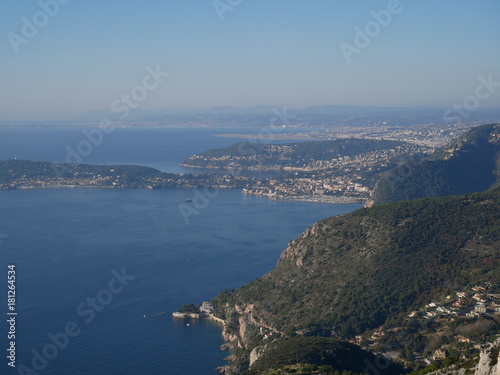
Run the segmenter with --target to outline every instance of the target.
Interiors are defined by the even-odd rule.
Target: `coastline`
[[[206,165],[200,166],[189,164],[182,163],[178,165],[186,168],[193,168],[198,169],[202,168],[205,169],[209,169],[225,171],[235,169],[240,169],[254,172],[255,171],[265,172],[268,171],[278,171],[282,169],[282,167],[271,167],[265,166],[245,167],[243,168],[239,166],[234,168],[228,167],[223,167],[212,165]],[[292,167],[284,167],[283,170],[286,170],[286,168],[294,168]]]
[[[203,319],[207,319],[215,322],[222,325],[223,327],[227,324],[226,323],[223,319],[217,317],[210,313],[203,312],[201,313],[185,313],[177,312],[177,311],[172,313],[172,317],[175,319],[197,319],[195,320]]]
[[[340,204],[365,203],[368,199],[350,197],[344,196],[340,197],[324,196],[316,196],[305,196],[291,197],[281,198],[273,197],[269,196],[268,198],[272,200],[284,202],[289,202],[298,201],[315,203],[332,204]]]
[[[368,199],[350,197],[346,196],[337,197],[329,196],[307,195],[292,197],[279,197],[260,194],[250,194],[241,192],[245,195],[264,196],[271,200],[287,203],[290,203],[294,201],[329,204],[339,204],[366,203]],[[154,190],[150,187],[141,187],[105,186],[83,185],[60,185],[38,186],[28,185],[30,186],[22,186],[6,188],[0,188],[0,191],[31,190],[40,189],[38,190],[49,189],[76,189],[80,188],[87,189],[110,189],[123,190],[127,189],[148,190]],[[180,189],[191,189],[187,187],[165,187],[157,190]],[[217,188],[238,189],[240,188],[233,187],[217,186]]]
[[[220,134],[214,135],[218,137],[233,138],[244,139],[248,139],[253,140],[251,139],[260,140],[264,139],[267,140],[309,140],[311,141],[326,140],[318,137],[312,137],[303,135],[289,134],[269,134]]]
[[[20,186],[5,188],[0,187],[0,191],[10,191],[19,190],[50,189],[66,189],[85,188],[89,188],[110,189],[149,189],[147,188],[135,188],[108,186],[104,186],[82,185],[57,185],[41,186],[37,186],[29,185],[27,186]]]

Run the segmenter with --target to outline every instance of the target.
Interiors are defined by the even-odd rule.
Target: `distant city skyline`
[[[0,83],[0,120],[69,119],[96,110],[124,115],[134,109],[184,111],[222,106],[245,107],[260,105],[294,108],[328,105],[403,107],[424,106],[451,107],[500,106],[500,25],[497,21],[500,5],[497,1],[444,0],[434,3],[429,1],[393,0],[363,2],[340,1],[257,0],[130,1],[94,1],[44,0],[28,2],[10,0],[0,3]]]

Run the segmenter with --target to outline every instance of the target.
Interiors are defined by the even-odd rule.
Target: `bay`
[[[206,206],[186,221],[180,210],[181,205],[195,205],[184,201],[203,194],[203,190],[174,190],[49,189],[34,190],[0,191],[0,268],[6,277],[8,264],[16,264],[17,289],[16,306],[18,313],[16,327],[17,364],[33,368],[32,359],[39,353],[50,357],[40,374],[183,374],[201,375],[214,374],[215,367],[224,365],[223,359],[228,353],[220,351],[221,327],[210,321],[188,322],[173,320],[170,314],[184,303],[198,303],[210,299],[222,290],[241,286],[273,268],[282,250],[311,224],[323,218],[349,212],[360,206],[355,204],[332,205],[303,202],[279,202],[260,197],[242,195],[239,190],[221,190],[206,200]],[[126,152],[132,147],[147,149],[161,136],[153,131],[123,134],[123,142],[109,143],[106,153],[91,157],[102,164],[122,161],[176,164],[186,153],[197,152],[232,140],[212,136],[216,131],[180,133],[177,137],[195,136],[199,145],[179,147],[177,138],[165,138],[163,147],[172,154],[147,156]],[[68,139],[55,130],[51,137],[44,138],[35,133],[10,135],[10,139],[20,139],[16,147],[0,149],[0,158],[13,157],[13,152],[39,160],[47,160],[53,150],[62,151]],[[50,337],[60,337],[70,322],[78,333],[57,349]],[[118,273],[134,276],[124,284],[109,283]],[[7,325],[0,324],[0,337],[7,337]],[[6,341],[2,340],[2,351],[6,353]]]

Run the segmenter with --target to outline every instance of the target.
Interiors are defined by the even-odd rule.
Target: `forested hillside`
[[[263,332],[268,332],[272,337],[321,336],[348,339],[404,315],[432,301],[482,283],[491,285],[490,293],[498,293],[500,286],[499,268],[500,230],[500,187],[490,191],[459,196],[421,199],[387,204],[358,210],[350,214],[325,219],[313,225],[291,243],[282,254],[276,267],[270,272],[233,293],[226,291],[213,300],[217,315],[226,320],[225,338],[249,350],[266,343]]]
[[[383,175],[377,183],[372,197],[375,204],[426,197],[446,196],[485,191],[500,181],[500,124],[490,124],[473,128],[465,134],[438,150],[430,156],[422,160],[410,160]]]

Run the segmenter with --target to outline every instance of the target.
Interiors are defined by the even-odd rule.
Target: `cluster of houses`
[[[455,123],[434,123],[432,122],[410,126],[388,126],[386,122],[374,121],[372,126],[357,126],[355,133],[352,126],[336,127],[335,130],[329,130],[322,132],[312,133],[315,137],[328,139],[339,138],[354,138],[352,137],[371,139],[389,139],[430,146],[435,147],[443,145],[449,142],[454,138],[462,134],[473,126],[482,124],[480,123],[463,123],[459,124]]]
[[[443,317],[448,315],[452,315],[460,317],[477,317],[483,315],[491,315],[500,314],[500,294],[487,293],[487,289],[483,286],[475,286],[469,291],[463,291],[457,292],[453,295],[447,296],[445,300],[440,302],[432,302],[428,304],[422,309],[411,312],[408,316],[409,318],[422,317],[427,319]]]
[[[294,147],[287,145],[265,145],[266,152],[256,155],[252,154],[238,155],[231,154],[210,156],[204,155],[194,155],[185,162],[184,166],[201,166],[211,168],[239,168],[263,170],[282,170],[292,172],[268,179],[260,179],[254,184],[249,184],[242,190],[244,194],[262,195],[282,199],[287,199],[297,196],[320,196],[325,195],[342,196],[358,198],[369,198],[371,191],[370,183],[363,177],[364,173],[386,167],[400,160],[401,155],[423,152],[417,145],[403,144],[390,149],[376,150],[355,155],[337,155],[331,158],[323,160],[301,160],[300,163],[293,159]],[[295,176],[299,171],[306,172],[304,176]]]
[[[420,309],[409,313],[407,317],[410,321],[417,320],[429,320],[429,322],[440,322],[445,325],[450,321],[459,318],[467,322],[468,319],[484,316],[488,316],[493,317],[498,315],[500,319],[500,294],[497,294],[489,292],[489,284],[475,286],[466,291],[459,291],[451,295],[446,296],[443,300],[431,302]],[[402,327],[386,328],[382,326],[378,328],[367,336],[366,334],[357,336],[352,342],[362,346],[374,347],[387,341],[399,334],[404,333]],[[450,343],[442,346],[436,349],[433,354],[426,358],[419,353],[413,353],[416,360],[426,364],[429,364],[437,360],[442,360],[450,355],[449,351],[454,346]],[[467,343],[472,347],[478,349],[483,349],[483,344],[476,341],[473,336],[458,335],[455,338],[458,343]],[[400,353],[397,351],[382,353],[386,356],[393,358],[399,357]]]

